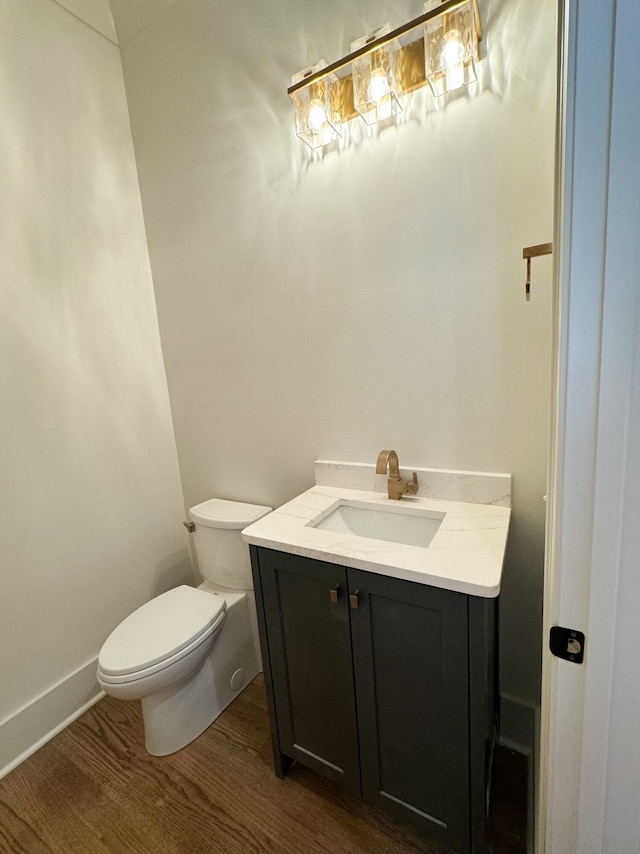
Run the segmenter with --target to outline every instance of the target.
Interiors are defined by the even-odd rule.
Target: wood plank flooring
[[[344,793],[297,764],[287,779],[279,780],[273,773],[263,681],[260,675],[198,740],[172,756],[159,758],[148,755],[143,747],[143,728],[139,705],[106,697],[0,782],[0,854],[253,854],[440,854],[416,833]],[[516,812],[503,811],[504,824],[495,854],[525,851],[517,847],[522,821]]]

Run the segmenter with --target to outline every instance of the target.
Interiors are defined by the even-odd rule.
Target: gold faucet
[[[418,487],[417,473],[413,471],[413,476],[412,480],[402,480],[399,473],[399,465],[397,453],[393,450],[383,450],[379,453],[376,465],[376,474],[386,474],[388,469],[388,495],[389,499],[400,500],[404,494],[417,495]]]

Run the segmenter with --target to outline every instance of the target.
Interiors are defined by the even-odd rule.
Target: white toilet
[[[195,547],[203,583],[197,588],[181,586],[164,593],[139,608],[118,625],[104,643],[98,658],[98,681],[105,692],[117,698],[142,701],[146,748],[152,755],[167,755],[180,749],[200,735],[261,669],[256,613],[248,548],[241,538],[242,529],[271,511],[269,507],[213,499],[191,508],[189,529],[195,533]]]

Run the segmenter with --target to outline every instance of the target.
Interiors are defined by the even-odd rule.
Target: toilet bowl
[[[252,591],[248,549],[239,536],[242,529],[268,512],[272,508],[213,499],[191,509],[189,515],[196,533],[196,552],[201,573],[205,579],[198,589],[183,585],[160,595],[140,607],[118,625],[104,643],[98,658],[98,682],[107,694],[123,700],[141,700],[147,751],[154,755],[166,755],[179,750],[203,732],[261,669],[254,596]],[[221,586],[216,578],[236,587]]]

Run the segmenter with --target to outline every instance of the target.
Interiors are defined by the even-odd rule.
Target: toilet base
[[[196,738],[208,727],[260,671],[251,629],[249,602],[246,594],[225,594],[227,608],[222,628],[209,654],[198,671],[182,682],[141,699],[145,733],[145,747],[150,754],[158,756],[167,755],[181,749]]]

